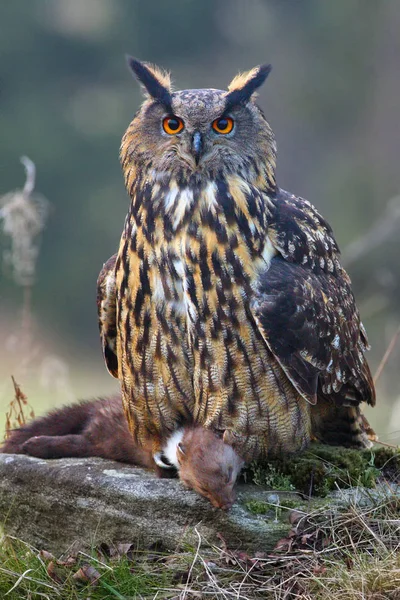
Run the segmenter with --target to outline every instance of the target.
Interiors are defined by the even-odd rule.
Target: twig
[[[32,577],[28,577],[26,574],[34,569],[29,569],[19,576],[16,572],[6,569],[0,566],[0,572],[14,577],[18,577],[18,582],[6,593],[11,593],[9,592],[16,588],[14,586],[18,584],[24,579],[31,582],[38,584],[44,587],[49,588],[59,596],[59,592],[55,586],[44,582]]]
[[[398,231],[398,222],[400,218],[400,196],[396,196],[388,202],[382,215],[366,233],[354,241],[345,248],[342,255],[342,262],[346,269],[353,263],[388,240],[393,235]]]
[[[383,357],[377,369],[373,379],[375,385],[380,377],[383,370],[396,344],[398,338],[400,334],[400,325],[397,330],[393,336]]]
[[[366,521],[363,517],[365,516],[361,513],[359,512],[354,516],[356,516],[358,520],[363,526],[370,534],[381,547],[385,551],[387,546],[385,544],[373,530]]]
[[[5,596],[6,596],[12,592],[20,583],[26,576],[29,573],[33,571],[33,569],[28,569],[23,573],[21,574],[16,582],[5,594]]]
[[[186,584],[182,594],[181,595],[181,600],[184,600],[187,596],[189,588],[189,584],[194,566],[199,556],[200,549],[201,545],[202,542],[201,537],[196,527],[195,526],[194,530],[198,538],[198,543],[194,557],[188,573]]]
[[[398,445],[392,444],[385,442],[383,442],[378,439],[377,439],[373,441],[375,442],[373,443],[378,444],[387,447],[395,449],[398,449],[399,447]]]

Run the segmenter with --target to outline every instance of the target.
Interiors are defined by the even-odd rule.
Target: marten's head
[[[244,462],[235,451],[213,432],[201,427],[185,429],[182,440],[177,447],[177,456],[179,464],[179,475],[182,482],[188,487],[193,489],[203,496],[209,499],[213,506],[227,510],[231,507],[235,499],[233,488]]]

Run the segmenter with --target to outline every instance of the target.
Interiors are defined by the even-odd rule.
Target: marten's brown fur
[[[233,488],[243,466],[244,462],[233,449],[230,445],[225,444],[213,431],[207,430],[202,427],[186,428],[181,442],[177,448],[177,455],[179,466],[179,476],[183,483],[188,487],[193,489],[210,500],[213,505],[219,508],[230,509],[235,499]]]
[[[168,471],[160,468],[155,464],[152,454],[151,448],[141,448],[135,445],[129,432],[120,397],[111,397],[85,401],[51,411],[43,417],[36,419],[20,428],[13,431],[0,450],[5,453],[27,454],[39,458],[52,459],[66,457],[83,457],[96,456],[132,464],[155,470],[159,476],[169,476]]]
[[[129,431],[120,396],[81,402],[55,410],[12,432],[0,451],[6,453],[26,454],[35,457],[49,459],[65,457],[83,457],[96,456],[141,466],[155,471],[159,477],[172,477],[175,473],[173,469],[163,469],[154,462],[151,445],[147,449],[136,446]],[[234,503],[234,495],[233,488],[243,462],[230,446],[226,444],[213,432],[200,427],[188,427],[184,429],[183,437],[177,449],[179,475],[185,485],[209,499],[214,506],[227,509]]]

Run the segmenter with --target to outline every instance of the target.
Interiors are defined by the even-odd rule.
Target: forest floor
[[[392,492],[388,483],[386,493],[371,494],[367,503],[345,505],[339,510],[326,505],[310,513],[294,510],[289,513],[288,535],[279,541],[270,553],[261,552],[250,555],[243,551],[228,549],[221,534],[219,547],[205,548],[199,534],[198,547],[189,547],[184,544],[171,553],[160,547],[140,549],[140,540],[114,547],[104,544],[88,553],[66,554],[57,559],[44,549],[35,548],[15,538],[4,535],[0,542],[0,597],[12,600],[41,598],[69,600],[138,599],[172,599],[176,600],[205,599],[298,599],[323,600],[329,596],[330,600],[400,600],[400,497]]]
[[[240,548],[229,549],[221,533],[219,546],[210,547],[197,531],[198,543],[195,548],[184,541],[172,552],[159,546],[147,548],[136,538],[131,543],[116,545],[102,544],[88,552],[68,553],[56,558],[44,548],[37,548],[4,533],[0,538],[0,598],[15,600],[42,598],[67,600],[144,599],[224,599],[323,600],[329,595],[330,600],[400,600],[400,499],[399,488],[400,452],[383,446],[364,452],[314,445],[303,454],[275,464],[251,465],[246,472],[251,481],[275,489],[298,489],[305,498],[315,494],[321,498],[320,504],[299,503],[294,507],[279,507],[280,517],[287,520],[288,532],[270,552],[261,551],[250,555]],[[15,383],[15,397],[7,414],[8,427],[25,420],[30,410],[26,397]],[[360,497],[349,495],[349,501],[339,503],[330,501],[332,489],[360,487],[365,491]],[[263,518],[269,519],[266,503],[254,503],[247,509]],[[346,489],[340,492],[346,497]]]

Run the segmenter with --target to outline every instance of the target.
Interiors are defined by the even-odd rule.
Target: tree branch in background
[[[380,377],[387,362],[395,346],[400,334],[400,325],[397,330],[393,336],[381,361],[378,367],[374,376],[374,382],[375,386]]]
[[[350,265],[358,260],[366,254],[375,249],[385,242],[398,231],[400,219],[400,196],[396,196],[389,201],[381,218],[377,220],[375,224],[364,234],[346,247],[342,254],[342,260],[343,266],[347,269]]]

